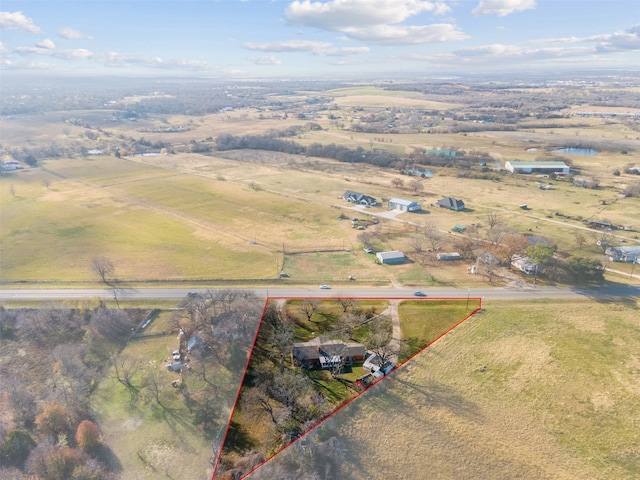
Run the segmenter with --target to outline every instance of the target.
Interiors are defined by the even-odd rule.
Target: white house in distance
[[[389,209],[394,210],[399,210],[404,211],[413,212],[421,210],[421,206],[417,202],[398,198],[391,198],[388,202]]]
[[[640,246],[628,246],[624,247],[611,247],[607,248],[606,253],[609,257],[611,261],[627,262],[631,262],[640,263]]]
[[[523,173],[527,174],[532,173],[543,173],[547,174],[552,173],[557,173],[568,174],[570,171],[570,167],[563,162],[553,161],[523,162],[525,161],[507,161],[505,164],[505,169],[512,173]]]

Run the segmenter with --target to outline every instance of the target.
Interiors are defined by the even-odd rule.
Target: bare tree
[[[424,187],[423,183],[419,180],[418,179],[414,179],[409,183],[409,187],[411,191],[415,194],[417,194],[424,191]]]
[[[606,254],[607,249],[611,247],[615,246],[615,237],[613,233],[609,232],[603,232],[596,236],[596,245],[601,249],[603,254]]]
[[[498,248],[495,249],[495,253],[498,255],[499,259],[503,265],[508,265],[511,261],[514,255],[519,253],[523,253],[530,244],[528,238],[521,234],[511,233],[513,234],[504,234],[500,241]]]
[[[418,254],[422,253],[422,252],[424,248],[425,236],[420,234],[414,234],[409,237],[409,244],[414,251],[414,252]]]
[[[440,247],[442,243],[442,238],[441,234],[435,224],[429,223],[424,226],[423,231],[424,236],[427,240],[429,244],[432,251],[437,251]]]
[[[501,225],[497,225],[492,228],[486,231],[487,240],[493,245],[500,245],[507,232]]]
[[[92,267],[94,272],[98,274],[104,284],[112,289],[114,299],[118,308],[119,308],[118,291],[115,279],[111,278],[115,270],[114,266],[110,259],[102,256],[92,258]]]
[[[321,304],[320,300],[307,299],[301,301],[298,307],[299,310],[307,319],[310,323],[314,314],[318,312]]]
[[[391,183],[392,187],[397,188],[403,188],[404,186],[404,180],[396,177],[391,180]]]
[[[140,389],[140,385],[134,385],[133,380],[139,370],[140,364],[115,354],[113,358],[113,363],[115,371],[115,375],[118,382],[125,386],[130,396],[130,403],[133,404],[137,397]]]
[[[498,267],[499,263],[498,259],[491,253],[486,251],[481,251],[478,255],[476,263],[477,263],[479,269],[479,273],[486,275],[490,283],[495,274]]]
[[[495,212],[493,212],[488,214],[487,219],[487,223],[489,227],[489,230],[493,230],[495,228],[499,226],[502,226],[504,222],[502,217],[499,213]]]
[[[574,236],[575,236],[575,240],[577,247],[578,245],[579,250],[582,250],[587,240],[587,238],[583,232],[577,231]]]
[[[350,309],[352,311],[356,309],[359,305],[359,301],[353,298],[340,297],[338,300],[343,309],[343,313],[347,313]]]
[[[285,361],[287,353],[290,352],[292,347],[294,336],[292,325],[288,322],[284,321],[280,321],[272,330],[270,338],[272,347],[275,349],[280,361],[280,372],[283,372],[285,368]]]
[[[275,415],[275,408],[274,401],[263,386],[256,387],[247,389],[245,394],[242,399],[243,403],[249,407],[250,411],[254,410],[256,416],[260,416],[260,413],[263,412],[268,414],[273,424],[277,426],[278,421]]]
[[[366,316],[363,314],[359,314],[351,312],[345,312],[340,318],[339,322],[340,328],[344,333],[344,337],[348,339],[352,339],[353,331],[354,329],[363,324],[366,320]]]
[[[112,285],[112,279],[110,278],[113,274],[115,270],[114,266],[111,260],[104,256],[100,256],[92,258],[92,268],[95,273],[99,276],[104,284],[111,287]]]

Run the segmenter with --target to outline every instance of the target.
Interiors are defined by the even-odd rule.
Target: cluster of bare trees
[[[110,352],[121,348],[131,329],[140,320],[141,312],[104,309],[98,301],[92,306],[79,309],[3,309],[1,317],[3,330],[25,355],[6,357],[0,376],[3,392],[0,401],[4,414],[0,418],[0,478],[88,479],[111,479],[115,475],[110,471],[108,447],[100,444],[98,426],[93,422],[89,398],[98,378],[104,375]]]

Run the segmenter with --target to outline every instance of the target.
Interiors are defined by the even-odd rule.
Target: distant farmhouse
[[[377,202],[375,198],[362,193],[348,190],[343,194],[342,198],[350,203],[362,205],[369,207],[377,205]]]
[[[340,340],[323,340],[319,337],[307,342],[293,343],[293,356],[298,366],[326,369],[333,368],[338,365],[351,364],[355,362],[363,362],[365,359],[366,349],[364,345],[357,343],[346,343]]]
[[[1,164],[1,170],[4,171],[10,171],[14,170],[21,169],[23,168],[21,164],[18,162],[14,160],[11,160],[7,161],[3,161]]]
[[[528,256],[514,256],[512,259],[511,264],[513,267],[524,273],[528,275],[533,275],[536,271],[536,264],[530,260]]]
[[[460,211],[464,210],[465,206],[464,202],[461,200],[455,199],[451,197],[445,197],[435,202],[436,205],[442,208],[447,208],[456,211]]]
[[[627,262],[631,262],[640,263],[640,246],[628,246],[624,247],[608,247],[605,253],[609,256],[611,261]]]
[[[557,173],[568,174],[570,171],[570,167],[563,162],[544,161],[534,162],[512,161],[507,161],[505,164],[505,169],[512,173],[522,173],[526,174],[533,173],[543,173],[547,174],[552,173]]]
[[[388,202],[389,209],[394,210],[398,210],[411,212],[420,211],[422,207],[414,201],[406,200],[398,198],[391,198]]]
[[[376,257],[379,264],[400,264],[404,262],[406,256],[402,252],[398,251],[387,251],[385,252],[380,252],[376,253]]]

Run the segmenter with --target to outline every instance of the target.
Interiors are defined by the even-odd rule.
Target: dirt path
[[[392,321],[392,337],[389,344],[390,348],[394,353],[390,359],[396,365],[398,361],[398,352],[400,351],[401,341],[401,331],[398,310],[399,300],[390,300],[388,308],[384,310],[381,314],[390,316]]]

